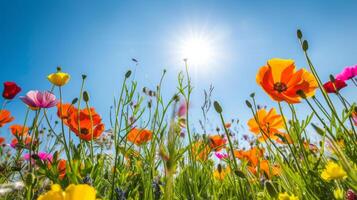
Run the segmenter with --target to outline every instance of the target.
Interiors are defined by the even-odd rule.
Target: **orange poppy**
[[[232,124],[233,123],[226,123],[224,124],[225,128],[231,128]]]
[[[9,127],[12,134],[15,136],[15,135],[20,136],[24,136],[28,134],[29,129],[28,127],[17,124],[13,124],[15,125],[12,125]]]
[[[214,136],[210,136],[209,139],[210,142],[209,142],[211,149],[217,152],[220,152],[218,151],[222,150],[226,143],[226,139],[220,135],[212,135]]]
[[[29,136],[25,136],[25,138],[22,138],[22,144],[25,144],[23,145],[28,146],[31,142],[31,137]],[[11,142],[10,146],[14,148],[15,148],[17,147],[19,142],[17,138],[14,138]]]
[[[67,123],[69,127],[80,139],[88,141],[98,138],[104,131],[104,125],[101,121],[101,118],[99,114],[97,114],[94,108],[90,108],[90,111],[87,109],[80,110],[79,114],[78,116],[78,112],[72,112],[68,118]]]
[[[134,128],[130,130],[127,136],[127,140],[137,145],[140,145],[146,143],[152,139],[152,131],[145,129]]]
[[[240,158],[238,159],[244,160],[248,162],[248,165],[257,166],[257,165],[259,161],[259,157],[262,157],[264,153],[264,150],[257,147],[254,147],[250,149],[245,151],[243,150],[234,150],[234,153],[235,157]]]
[[[68,124],[67,121],[70,116],[73,112],[77,112],[78,111],[77,108],[76,108],[71,104],[67,103],[63,104],[59,103],[57,105],[57,116],[64,121],[65,124]]]
[[[196,160],[205,161],[207,160],[209,155],[211,151],[211,148],[205,143],[201,141],[198,141],[194,143],[192,147],[192,153],[194,157]]]
[[[290,137],[291,136],[285,133],[277,133],[276,136],[280,135],[278,136],[281,136],[277,138],[276,141],[277,143],[282,144],[292,144],[293,142],[292,138]],[[284,140],[282,140],[281,137],[284,138],[286,139]]]
[[[281,172],[281,170],[279,166],[278,165],[274,165],[270,166],[270,164],[268,160],[261,160],[259,163],[259,169],[258,166],[248,166],[248,170],[252,173],[256,175],[257,173],[257,169],[261,170],[260,171],[260,173],[262,173],[268,177],[266,178],[270,178],[272,176],[276,176],[280,174]]]
[[[304,68],[297,71],[296,72],[294,60],[274,58],[270,60],[269,59],[266,66],[261,67],[256,77],[256,81],[271,98],[276,101],[285,101],[292,104],[300,102],[301,98],[297,93],[297,91],[302,90],[308,98],[315,94],[315,90],[318,86],[317,82],[312,73],[309,72]]]
[[[10,111],[6,110],[0,110],[0,127],[2,127],[6,124],[14,120],[14,117],[12,117]]]
[[[57,169],[59,173],[59,179],[61,180],[65,177],[66,173],[66,162],[67,164],[66,160],[62,159],[61,158],[58,162],[57,167]]]
[[[1,145],[5,142],[5,138],[1,137],[0,138],[0,145]]]
[[[273,108],[271,108],[268,113],[264,108],[258,110],[256,116],[256,120],[253,116],[248,122],[249,130],[255,134],[255,135],[259,135],[261,132],[261,136],[257,139],[260,141],[264,141],[268,139],[269,136],[272,140],[275,140],[279,138],[275,135],[278,134],[284,134],[278,130],[284,127],[283,121],[283,117],[281,115],[277,114],[276,110]],[[259,122],[255,121],[258,120]]]

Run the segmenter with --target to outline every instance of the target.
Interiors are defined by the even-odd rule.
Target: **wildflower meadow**
[[[120,76],[120,80],[107,123],[91,104],[95,94],[90,94],[86,89],[86,83],[91,81],[91,76],[71,77],[71,69],[57,67],[46,77],[36,77],[49,87],[46,91],[31,90],[23,91],[22,86],[10,80],[4,83],[0,114],[1,142],[0,153],[0,199],[50,200],[113,200],[146,199],[150,200],[193,199],[232,199],[249,200],[253,199],[306,200],[320,199],[357,200],[357,109],[355,99],[347,99],[341,94],[342,90],[357,91],[357,66],[341,67],[341,73],[330,75],[328,83],[322,82],[318,72],[323,69],[315,66],[309,54],[309,45],[302,32],[297,30],[297,40],[306,59],[306,68],[297,67],[294,60],[278,57],[260,61],[262,66],[256,66],[256,77],[251,77],[266,95],[270,97],[273,107],[261,107],[254,91],[246,96],[246,108],[251,114],[251,119],[240,123],[248,129],[250,135],[242,137],[248,145],[242,146],[234,129],[237,123],[226,119],[225,114],[228,109],[210,96],[206,95],[203,117],[211,109],[216,114],[208,117],[217,119],[217,132],[203,134],[192,127],[190,107],[192,95],[195,91],[189,71],[191,60],[184,59],[185,70],[177,75],[176,91],[168,97],[163,96],[162,90],[165,86],[166,70],[155,88],[140,87],[130,70]],[[74,77],[82,80],[78,93],[71,102],[64,101],[63,96],[71,89],[66,86]],[[24,123],[16,124],[12,121],[17,118],[6,105],[17,99],[19,106],[23,106]],[[305,104],[310,109],[296,110],[296,104]],[[12,133],[12,140],[5,140],[4,132]],[[205,127],[203,118],[201,125]]]

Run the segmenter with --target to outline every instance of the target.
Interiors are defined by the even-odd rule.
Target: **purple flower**
[[[228,154],[224,153],[220,153],[216,152],[215,155],[217,158],[221,160],[224,159],[228,158]]]
[[[40,108],[49,108],[54,106],[57,105],[58,101],[54,95],[50,92],[46,91],[42,92],[36,90],[32,90],[28,92],[27,92],[26,96],[24,96],[20,97],[21,100],[31,108],[35,109]]]
[[[336,79],[344,81],[354,78],[356,75],[357,77],[357,65],[353,66],[347,67],[345,67],[342,72],[336,75]]]

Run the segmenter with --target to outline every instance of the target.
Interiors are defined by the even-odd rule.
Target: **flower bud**
[[[218,102],[216,101],[214,101],[214,107],[217,113],[222,113],[222,108]]]
[[[302,34],[301,30],[299,28],[297,31],[297,36],[300,40],[301,39],[303,35]]]
[[[83,98],[85,102],[88,102],[89,100],[89,96],[86,90],[85,92],[84,90],[83,94]]]
[[[130,71],[132,70],[128,70],[125,75],[125,78],[129,78],[132,72]]]
[[[247,100],[245,102],[248,107],[248,108],[252,108],[252,104]]]
[[[82,77],[83,80],[85,80],[87,76],[88,75],[83,74]]]
[[[218,164],[217,169],[220,174],[222,171],[222,165],[220,164]]]
[[[32,185],[34,182],[35,177],[34,176],[32,173],[29,173],[26,177],[25,181],[26,179],[26,185]]]
[[[78,99],[79,98],[74,98],[72,101],[71,105],[72,103],[72,105],[77,103]]]
[[[306,51],[308,50],[308,42],[305,40],[304,39],[302,46],[303,50]]]
[[[331,82],[335,82],[335,78],[331,73],[329,77]]]

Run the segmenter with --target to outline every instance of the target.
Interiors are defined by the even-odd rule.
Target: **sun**
[[[182,39],[180,47],[180,54],[181,58],[186,59],[187,59],[189,63],[193,65],[200,66],[207,65],[211,63],[215,56],[212,40],[211,40],[207,37],[205,37],[201,35],[192,35],[188,37],[183,39]]]

